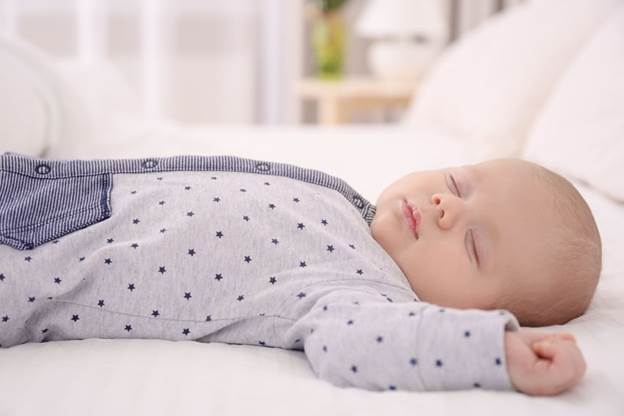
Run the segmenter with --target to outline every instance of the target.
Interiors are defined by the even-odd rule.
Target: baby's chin
[[[387,212],[382,211],[378,211],[372,221],[370,227],[371,235],[384,249],[388,250],[391,245],[391,230],[389,226],[390,218],[388,218]]]

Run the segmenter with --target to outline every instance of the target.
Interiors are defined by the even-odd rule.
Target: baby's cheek
[[[409,259],[410,264],[409,267],[414,277],[414,281],[413,285],[420,291],[419,295],[426,297],[428,302],[450,307],[462,307],[473,303],[472,292],[475,284],[471,285],[465,271],[458,263],[453,261],[452,257],[447,254],[442,258],[438,257],[435,250],[428,250],[423,246],[423,250]]]
[[[376,215],[370,227],[373,238],[386,250],[390,249],[393,245],[393,241],[396,233],[393,229],[392,218],[390,214],[389,216],[387,211],[376,214]]]

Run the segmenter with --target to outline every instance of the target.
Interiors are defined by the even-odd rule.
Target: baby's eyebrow
[[[464,181],[469,183],[469,189],[473,189],[480,184],[483,179],[482,172],[481,173],[476,165],[462,165],[459,172],[463,173],[465,178]]]
[[[460,167],[466,174],[472,186],[473,186],[481,182],[482,179],[481,172],[480,173],[476,165],[464,165]]]

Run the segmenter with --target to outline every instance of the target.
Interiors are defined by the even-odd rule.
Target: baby
[[[556,395],[577,383],[585,372],[585,363],[572,334],[537,332],[519,327],[562,324],[584,313],[590,302],[601,270],[601,243],[594,219],[585,201],[567,180],[537,165],[520,160],[504,159],[440,170],[412,173],[390,185],[373,205],[342,180],[322,172],[286,164],[227,156],[181,156],[139,159],[78,160],[44,160],[14,153],[0,155],[0,294],[0,348],[26,343],[91,338],[152,338],[255,345],[304,350],[316,375],[334,384],[375,390],[514,389],[532,395]]]
[[[601,270],[601,240],[593,215],[583,198],[568,180],[542,166],[521,160],[502,159],[434,171],[414,172],[400,179],[384,190],[377,202],[377,213],[371,225],[372,236],[395,260],[422,301],[455,308],[506,309],[513,313],[521,325],[542,326],[562,324],[583,314],[592,299]],[[585,365],[571,335],[517,331],[507,332],[505,341],[512,381],[516,388],[530,394],[553,394],[566,389],[578,381],[584,373]]]

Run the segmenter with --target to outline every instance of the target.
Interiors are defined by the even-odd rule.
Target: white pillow
[[[74,60],[55,61],[55,67],[59,74],[60,81],[63,85],[65,99],[64,104],[65,111],[68,116],[64,131],[44,154],[46,158],[58,158],[75,148],[92,146],[102,141],[107,143],[113,137],[122,134],[130,120],[136,123],[143,122],[139,97],[130,88],[117,68],[109,61],[97,61],[90,63],[86,63]]]
[[[0,38],[0,115],[0,152],[9,151],[45,157],[50,149],[63,140],[75,141],[87,136],[97,129],[84,99],[66,83],[54,59],[27,43],[14,39]]]
[[[519,156],[528,130],[539,112],[551,89],[584,42],[620,1],[614,0],[542,0],[519,5],[488,20],[446,50],[426,77],[405,120],[409,124],[426,124],[440,127],[473,143],[471,147],[479,158]]]
[[[53,141],[59,133],[60,125],[60,104],[58,96],[52,87],[48,79],[50,66],[45,57],[27,45],[16,41],[0,38],[0,151],[13,151],[38,156],[43,153],[47,145]]]
[[[542,164],[561,173],[580,179],[618,200],[624,202],[624,2],[594,36],[572,64],[548,101],[546,106],[529,135],[523,157]]]

